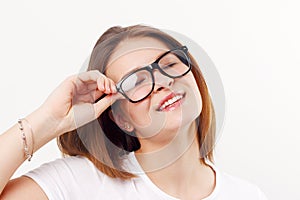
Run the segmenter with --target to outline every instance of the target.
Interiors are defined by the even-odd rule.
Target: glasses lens
[[[178,77],[182,75],[188,71],[190,67],[190,63],[188,58],[186,54],[181,50],[174,50],[167,54],[163,57],[160,60],[158,64],[163,71],[169,75],[174,77]]]
[[[143,98],[149,94],[150,93],[151,93],[153,85],[152,81],[152,77],[150,72],[146,70],[140,70],[132,74],[128,77],[122,82],[121,87],[124,92],[128,98],[129,98],[133,101],[137,101]]]

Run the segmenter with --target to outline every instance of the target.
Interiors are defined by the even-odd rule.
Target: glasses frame
[[[175,48],[168,51],[164,53],[152,63],[146,66],[133,71],[130,73],[124,76],[116,85],[117,92],[121,93],[124,97],[132,103],[136,103],[141,101],[145,99],[153,92],[155,85],[155,80],[153,72],[155,69],[159,70],[160,73],[168,77],[173,78],[178,78],[182,77],[188,73],[189,72],[190,72],[192,67],[190,59],[187,52],[188,52],[188,48],[185,46],[180,46],[182,47]],[[146,96],[139,100],[134,101],[128,97],[122,88],[122,85],[125,80],[130,76],[135,73],[143,70],[145,70],[149,72],[151,76],[152,82],[152,88],[151,90]],[[177,51],[181,49],[186,57],[188,66],[188,70],[184,73],[183,74],[178,76],[174,76],[170,75],[163,71],[163,69],[158,65],[159,61],[166,55],[174,51]],[[184,64],[186,65],[187,64],[183,63]]]

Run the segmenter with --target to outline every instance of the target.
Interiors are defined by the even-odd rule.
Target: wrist
[[[25,117],[27,121],[30,125],[32,130],[32,136],[31,140],[34,141],[34,146],[31,147],[33,152],[34,152],[47,143],[53,139],[57,137],[58,133],[57,128],[57,122],[42,109],[40,108],[39,108],[27,116]]]

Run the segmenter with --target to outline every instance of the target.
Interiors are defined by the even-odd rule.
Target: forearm
[[[24,146],[20,129],[17,121],[13,126],[0,136],[0,195],[6,185],[13,174],[17,169],[26,159],[24,152]],[[56,126],[51,119],[49,119],[43,114],[42,110],[39,109],[25,117],[32,128],[32,134],[29,126],[27,122],[23,121],[24,132],[25,132],[29,153],[34,152],[54,138],[56,137]]]
[[[105,75],[101,74],[98,70],[93,70],[81,73],[78,75],[74,75],[67,78],[51,93],[43,104],[36,111],[25,117],[23,125],[27,143],[29,148],[28,151],[24,150],[24,140],[22,140],[22,133],[17,122],[13,126],[0,136],[0,195],[13,174],[16,170],[25,160],[24,152],[30,153],[36,151],[51,140],[64,133],[75,129],[99,117],[102,112],[109,106],[113,104],[120,96],[115,89],[115,85],[112,80],[108,79]],[[104,94],[108,95],[95,103],[96,99],[100,98]],[[30,127],[32,127],[32,135],[30,132]],[[76,119],[74,113],[78,113]]]

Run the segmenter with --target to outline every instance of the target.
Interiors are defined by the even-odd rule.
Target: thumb
[[[98,118],[104,110],[108,108],[113,102],[113,100],[112,95],[107,95],[96,103],[93,104],[89,103],[85,103],[77,104],[73,105],[71,114],[74,121],[74,123],[72,129],[76,128],[76,129]]]
[[[102,112],[115,102],[118,98],[119,100],[123,96],[117,93],[116,94],[108,95],[103,98],[97,102],[93,104],[88,103],[76,104],[73,106],[70,113],[71,117],[70,117],[72,122],[75,122],[70,125],[72,126],[67,128],[67,131],[72,130],[76,128],[78,128],[96,119],[100,116]]]
[[[108,95],[103,98],[97,102],[93,104],[95,113],[95,118],[98,118],[104,110],[105,110],[117,100],[122,98],[123,97],[120,93],[116,93],[114,94]]]

